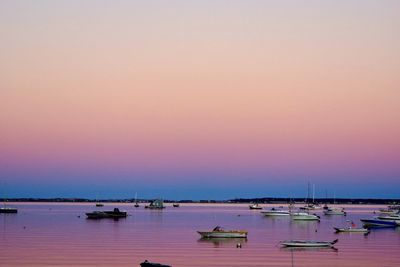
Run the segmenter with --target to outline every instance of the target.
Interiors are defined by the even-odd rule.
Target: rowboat
[[[274,208],[269,209],[271,210],[266,211],[262,211],[261,214],[263,214],[265,216],[289,216],[290,214],[290,212],[285,210],[281,210]]]
[[[140,266],[143,267],[173,267],[169,265],[166,265],[158,263],[153,263],[146,260],[144,262],[140,263]]]
[[[363,223],[364,227],[395,227],[399,225],[396,222],[396,221],[383,220],[379,219],[361,219],[360,221]]]
[[[86,213],[87,218],[90,219],[97,219],[110,218],[114,219],[123,218],[127,217],[127,212],[123,212],[118,209],[119,208],[114,208],[114,210],[112,211],[95,211],[90,213]]]
[[[247,238],[247,236],[248,232],[244,230],[225,230],[218,226],[211,231],[196,231],[200,234],[202,238]]]
[[[331,247],[338,242],[338,239],[337,239],[333,241],[322,241],[302,240],[292,240],[284,241],[280,242],[281,245],[285,247]]]
[[[327,215],[346,215],[346,213],[343,208],[328,208],[328,209],[323,211],[324,214]]]
[[[369,229],[363,228],[355,228],[351,227],[343,228],[338,228],[334,227],[335,231],[338,232],[342,232],[359,233],[368,233],[370,232]]]
[[[320,217],[314,214],[311,214],[303,212],[298,212],[296,213],[292,213],[291,215],[293,220],[300,220],[315,221],[319,221],[320,219]]]
[[[261,210],[263,208],[257,203],[249,205],[249,209]]]

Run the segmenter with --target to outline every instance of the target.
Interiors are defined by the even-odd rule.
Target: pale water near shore
[[[375,229],[367,236],[360,234],[335,234],[332,226],[346,226],[346,220],[352,220],[360,225],[359,219],[372,217],[374,212],[383,206],[344,206],[348,212],[348,216],[324,216],[320,210],[321,222],[294,222],[287,218],[264,218],[259,211],[249,210],[247,205],[220,204],[210,205],[181,204],[181,208],[173,208],[171,204],[163,211],[146,210],[142,204],[140,208],[134,208],[132,204],[107,204],[102,208],[97,208],[92,204],[18,203],[11,205],[19,209],[18,214],[0,214],[0,266],[14,267],[37,266],[137,266],[146,259],[171,265],[175,267],[208,266],[329,266],[352,267],[356,266],[375,267],[400,266],[400,229]],[[278,246],[279,241],[287,239],[302,239],[331,240],[340,239],[336,246],[337,250],[328,249],[310,250],[295,250],[283,249]],[[217,225],[230,229],[245,229],[249,231],[248,240],[200,240],[196,230],[207,230]],[[130,217],[116,221],[107,219],[101,220],[87,220],[84,213],[92,210],[111,209],[115,207],[128,211]],[[238,242],[242,243],[242,249],[235,248]]]

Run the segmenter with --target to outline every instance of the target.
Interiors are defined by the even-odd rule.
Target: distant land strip
[[[232,204],[243,203],[275,204],[304,203],[308,202],[303,198],[282,198],[264,197],[262,198],[239,198],[227,200],[174,200],[164,199],[164,203],[234,203]],[[135,202],[135,199],[101,199],[93,200],[95,199],[77,198],[9,198],[6,202],[66,202],[89,203],[93,202],[112,203],[131,203]],[[387,204],[400,204],[400,199],[388,199],[366,198],[318,198],[313,202],[323,204],[325,203],[330,204]],[[155,199],[138,199],[137,202],[141,203],[148,202]]]

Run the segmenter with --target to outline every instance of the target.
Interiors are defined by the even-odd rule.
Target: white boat
[[[290,216],[291,213],[290,212],[286,210],[282,210],[274,208],[270,208],[272,209],[266,211],[262,211],[261,214],[263,214],[265,216]]]
[[[281,245],[285,247],[333,247],[338,241],[338,239],[337,239],[333,241],[323,241],[303,240],[289,240],[280,242]]]
[[[203,238],[247,238],[247,236],[248,232],[244,230],[225,230],[218,226],[213,229],[214,230],[208,231],[197,231],[201,236]]]
[[[381,216],[377,217],[377,219],[384,221],[392,222],[397,224],[397,226],[400,226],[400,215],[399,215],[395,214],[397,215],[393,215]]]
[[[346,213],[343,208],[328,208],[328,209],[323,211],[324,214],[327,215],[346,215]]]
[[[253,209],[260,210],[263,208],[257,203],[254,203],[254,204],[249,205],[249,209]]]
[[[359,233],[368,233],[370,232],[369,229],[363,228],[352,228],[354,227],[340,228],[334,227],[335,231],[338,232],[342,232]]]
[[[314,214],[311,214],[303,212],[296,212],[291,214],[293,220],[303,220],[312,221],[314,220],[319,221],[320,219],[320,217]]]

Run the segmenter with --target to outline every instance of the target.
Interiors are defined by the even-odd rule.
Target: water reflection
[[[247,243],[247,238],[201,238],[196,242],[207,244],[212,244],[214,248],[215,247],[219,247],[230,246],[228,247],[237,246],[239,243],[242,247],[243,245],[243,244]]]

